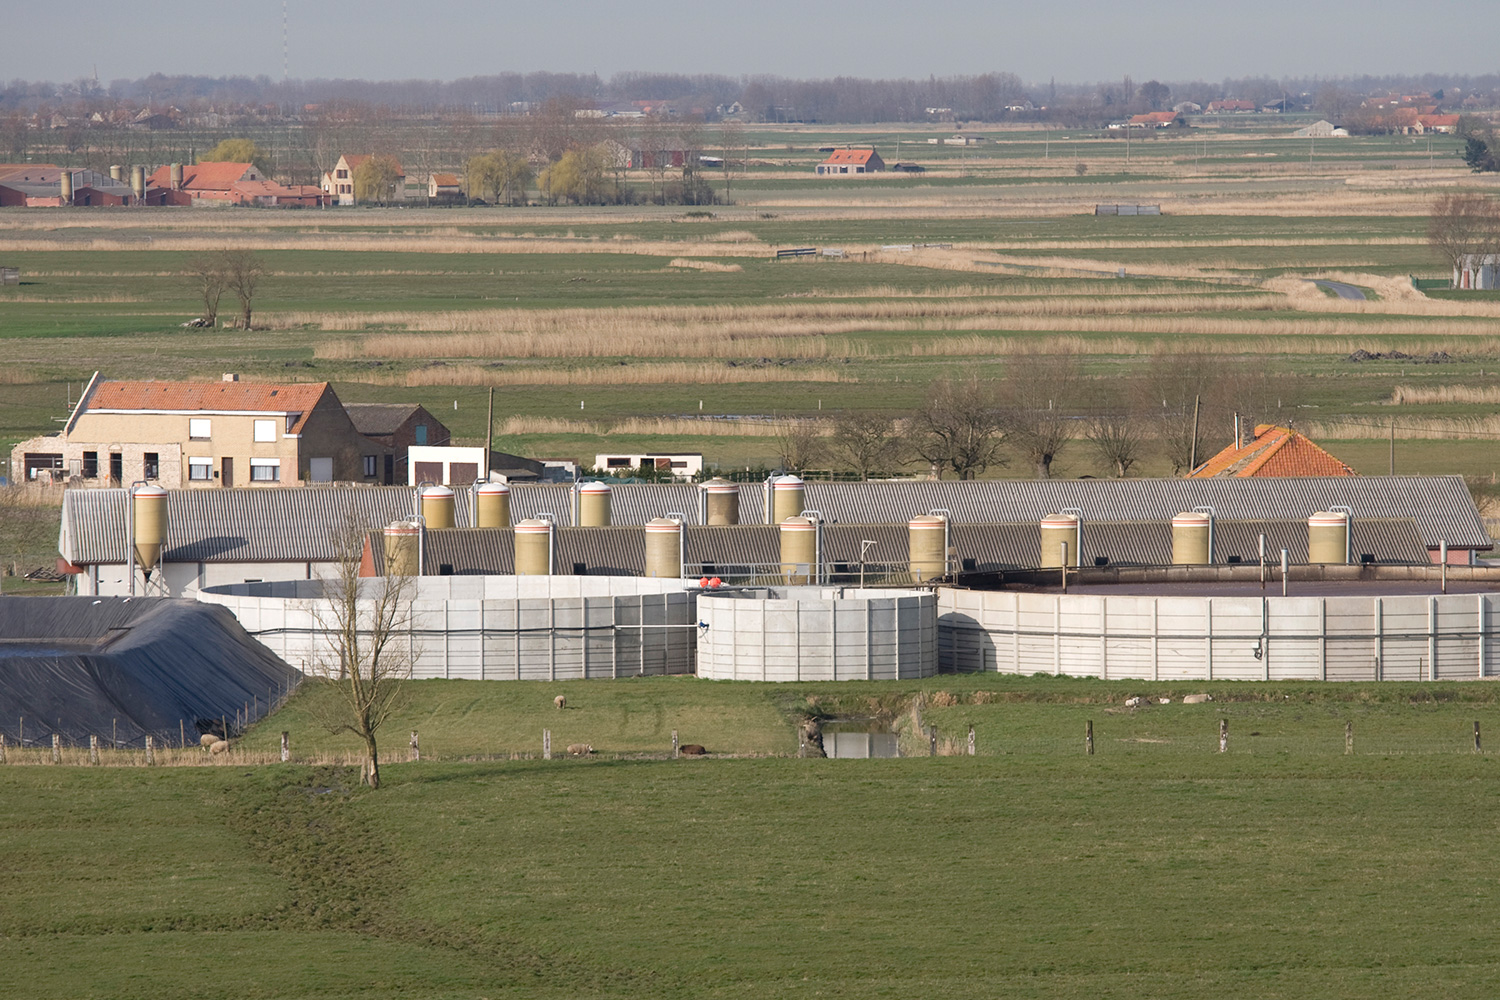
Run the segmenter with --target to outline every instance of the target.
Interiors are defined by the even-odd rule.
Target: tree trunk
[[[365,735],[366,749],[366,760],[364,766],[364,782],[369,785],[371,789],[378,789],[380,785],[377,748],[374,733]]]
[[[250,305],[244,306],[241,324],[241,328],[247,331],[251,329],[252,311]]]

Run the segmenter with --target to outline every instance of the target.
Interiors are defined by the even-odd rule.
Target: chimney
[[[224,373],[222,376],[222,382],[235,382],[239,381],[239,375],[236,373]]]

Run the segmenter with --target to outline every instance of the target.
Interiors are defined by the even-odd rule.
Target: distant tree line
[[[1135,379],[1088,375],[1080,355],[1027,353],[1010,357],[1003,378],[942,377],[932,383],[921,405],[906,415],[847,410],[828,418],[789,419],[780,423],[775,439],[778,463],[787,470],[830,469],[864,478],[918,468],[947,478],[972,479],[1020,463],[1026,475],[1049,479],[1061,454],[1081,452],[1088,467],[1103,476],[1128,477],[1149,457],[1163,458],[1174,474],[1184,474],[1232,441],[1236,414],[1246,441],[1258,423],[1285,424],[1293,421],[1300,389],[1296,377],[1267,374],[1263,368],[1208,354],[1161,351]]]

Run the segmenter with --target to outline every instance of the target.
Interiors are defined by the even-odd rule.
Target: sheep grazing
[[[564,695],[559,694],[554,699],[554,705],[558,710],[565,709],[566,705],[566,699]]]
[[[220,736],[210,733],[200,736],[200,746],[206,749],[211,747],[216,743],[221,741]]]
[[[1135,708],[1150,705],[1151,699],[1139,696],[1127,699],[1124,704],[1128,708]]]
[[[585,756],[593,753],[595,749],[589,744],[580,743],[570,744],[567,748],[567,754],[575,756]]]
[[[218,740],[209,746],[209,750],[211,754],[220,754],[227,753],[230,748],[230,744],[226,741],[222,740]]]
[[[704,746],[695,744],[680,745],[679,752],[682,755],[696,756],[699,755],[706,755],[708,752]]]
[[[1183,704],[1198,704],[1210,702],[1214,700],[1211,694],[1193,694],[1184,696],[1182,700]]]

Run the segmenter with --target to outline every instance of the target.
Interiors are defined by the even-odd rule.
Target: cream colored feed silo
[[[611,489],[608,484],[590,480],[579,485],[578,510],[579,514],[578,525],[584,527],[596,527],[609,526],[611,522]]]
[[[505,483],[487,482],[476,487],[475,526],[481,528],[501,528],[510,527],[510,490]]]
[[[159,563],[165,539],[168,522],[166,489],[150,484],[134,487],[131,492],[133,503],[133,517],[132,522],[135,557],[147,573]]]
[[[515,572],[517,576],[551,575],[553,566],[553,523],[545,520],[530,518],[517,523],[514,530],[514,554]]]
[[[787,584],[792,585],[810,584],[816,581],[817,541],[819,525],[811,519],[799,516],[791,516],[781,522],[779,530],[782,574]]]
[[[1176,565],[1208,565],[1211,561],[1211,541],[1212,521],[1209,514],[1202,512],[1185,512],[1172,517],[1172,563]]]
[[[1063,565],[1062,545],[1067,544],[1067,565],[1074,566],[1079,564],[1080,521],[1078,517],[1068,514],[1053,514],[1041,519],[1039,526],[1040,532],[1041,550],[1039,566],[1043,568],[1057,568]]]
[[[60,193],[62,201],[65,205],[69,205],[73,204],[74,192],[73,178],[71,170],[65,169],[60,173]]]
[[[453,490],[445,486],[431,485],[422,488],[420,492],[420,507],[426,526],[429,530],[452,529],[455,525],[455,496]]]
[[[806,508],[804,480],[794,475],[783,475],[772,479],[770,484],[772,492],[771,523],[782,524],[789,518],[799,516]]]
[[[1343,564],[1348,561],[1349,545],[1349,518],[1347,513],[1340,511],[1319,511],[1308,518],[1308,560],[1310,564]]]
[[[928,514],[912,518],[908,524],[909,557],[912,580],[918,583],[944,575],[947,567],[947,536],[948,522],[944,517]]]
[[[387,576],[417,576],[420,570],[421,527],[412,521],[397,521],[390,524],[383,530],[385,549],[385,567]]]
[[[646,577],[671,580],[681,577],[682,549],[682,524],[678,520],[669,518],[656,518],[645,524]]]
[[[739,484],[718,478],[704,482],[700,488],[705,496],[705,524],[710,525],[735,525],[739,523]]]

